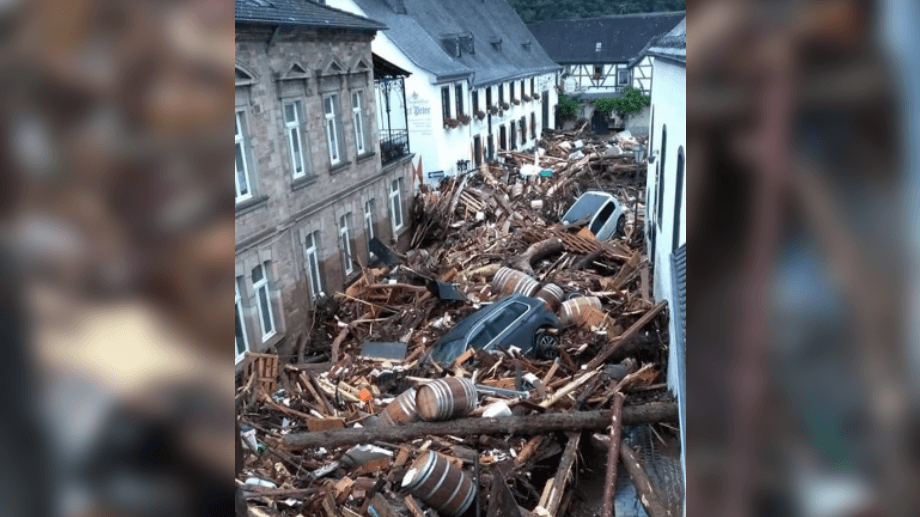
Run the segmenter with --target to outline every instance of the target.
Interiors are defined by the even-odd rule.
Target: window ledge
[[[235,209],[235,216],[240,216],[263,207],[267,205],[268,195],[264,195],[262,196],[258,196],[236,204]]]
[[[313,184],[318,180],[318,176],[315,174],[307,175],[303,177],[295,179],[291,184],[292,191],[296,191]]]
[[[329,174],[334,174],[339,172],[348,168],[349,164],[349,162],[347,161],[343,161],[338,164],[330,167],[329,170]]]
[[[372,151],[370,151],[358,156],[357,157],[355,161],[357,163],[361,163],[368,160],[376,155],[376,153]]]

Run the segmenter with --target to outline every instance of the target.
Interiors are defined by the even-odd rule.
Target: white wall
[[[684,152],[684,176],[681,191],[681,206],[679,214],[679,238],[678,247],[686,242],[686,183],[687,179],[686,160],[686,68],[657,58],[653,65],[652,99],[650,154],[656,151],[660,152],[654,163],[649,164],[647,172],[647,186],[646,219],[650,232],[654,232],[656,239],[653,261],[654,267],[654,300],[668,300],[671,314],[669,325],[669,336],[677,336],[677,323],[672,304],[675,298],[670,260],[673,244],[673,229],[675,220],[678,155],[680,147]],[[676,346],[669,350],[669,371],[668,384],[683,409],[680,414],[685,414],[685,401],[681,387],[681,380],[677,378],[675,362],[681,360],[676,353]],[[662,135],[664,127],[668,128],[663,179],[663,195],[661,225],[660,231],[657,222],[657,201],[658,197],[657,170],[662,158]],[[681,457],[684,474],[684,486],[686,486],[686,423],[682,418],[680,423],[681,431]],[[686,517],[686,497],[684,503],[684,514]]]

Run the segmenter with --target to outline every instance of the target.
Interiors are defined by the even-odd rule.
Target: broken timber
[[[613,415],[611,410],[594,411],[549,413],[545,414],[499,418],[467,418],[441,422],[420,422],[394,427],[354,428],[291,434],[284,436],[282,443],[286,448],[297,449],[367,443],[376,441],[401,442],[429,435],[467,436],[485,434],[536,434],[553,431],[579,430],[584,429],[594,430],[607,428]],[[623,424],[631,425],[661,422],[678,422],[676,403],[649,403],[623,408]]]

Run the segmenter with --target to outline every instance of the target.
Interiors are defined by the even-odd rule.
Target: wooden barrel
[[[451,464],[447,459],[432,451],[428,451],[413,462],[402,481],[402,486],[415,496],[442,513],[454,517],[458,517],[466,511],[476,498],[477,490],[469,474]]]
[[[492,284],[495,289],[494,290],[506,295],[515,293],[519,293],[530,297],[539,287],[539,283],[534,279],[525,273],[506,267],[501,267],[493,278]]]
[[[524,186],[523,183],[519,182],[512,187],[512,199],[514,199],[518,198],[523,194],[523,190]]]
[[[477,390],[471,380],[455,377],[447,377],[421,386],[416,397],[417,412],[421,419],[428,421],[435,421],[446,420],[463,416],[474,410],[478,403]]]
[[[387,426],[391,426],[415,422],[419,420],[419,416],[416,407],[416,402],[417,392],[414,387],[410,387],[394,399],[379,415],[381,424]]]
[[[595,297],[578,297],[566,301],[562,303],[560,311],[560,321],[564,325],[583,323],[585,310],[592,306],[601,310],[601,303],[599,298]]]
[[[550,283],[546,283],[536,293],[535,297],[544,301],[547,309],[554,312],[558,309],[562,301],[564,294],[563,290],[557,285]]]

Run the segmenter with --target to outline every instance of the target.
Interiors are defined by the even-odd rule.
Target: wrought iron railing
[[[384,166],[409,154],[409,143],[407,130],[381,130],[380,135],[380,141],[381,161]]]

